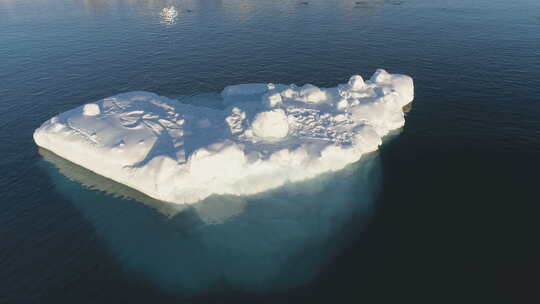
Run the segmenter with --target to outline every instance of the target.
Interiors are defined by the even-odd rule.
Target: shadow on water
[[[179,205],[158,201],[132,189],[100,176],[61,158],[49,151],[40,148],[41,164],[50,175],[58,191],[71,201],[92,224],[98,236],[126,271],[147,280],[169,292],[186,296],[235,291],[253,293],[261,293],[298,287],[313,279],[324,265],[339,253],[348,240],[358,235],[366,223],[379,190],[381,179],[381,167],[378,153],[367,154],[359,161],[338,172],[324,174],[308,181],[286,185],[274,190],[246,197],[226,196],[214,196],[192,205]]]

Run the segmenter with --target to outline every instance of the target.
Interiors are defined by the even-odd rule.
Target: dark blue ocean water
[[[495,300],[510,303],[539,303],[540,250],[537,245],[540,227],[540,0],[407,0],[403,1],[289,0],[0,0],[0,241],[0,303],[240,303],[486,303]],[[377,67],[414,77],[416,98],[407,115],[405,127],[386,141],[380,151],[341,171],[251,197],[214,197],[184,210],[156,201],[93,174],[34,146],[32,131],[51,116],[85,103],[126,91],[146,90],[170,97],[218,92],[226,85],[250,82],[309,83],[326,87],[345,82],[351,74],[371,75]],[[162,16],[162,8],[174,6],[178,16]]]

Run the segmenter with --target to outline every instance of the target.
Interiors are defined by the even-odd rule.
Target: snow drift
[[[383,70],[378,71],[366,82],[358,75],[351,77],[348,83],[332,88],[321,88],[308,84],[303,86],[272,84],[244,84],[225,87],[221,95],[226,108],[221,110],[184,104],[179,101],[147,92],[124,93],[81,106],[53,117],[35,131],[34,138],[37,145],[92,171],[138,190],[156,199],[177,203],[194,203],[214,194],[248,195],[278,187],[289,181],[294,182],[310,178],[325,172],[338,170],[360,159],[363,154],[376,150],[389,131],[402,127],[405,123],[403,108],[413,100],[413,80],[405,75],[390,74]]]

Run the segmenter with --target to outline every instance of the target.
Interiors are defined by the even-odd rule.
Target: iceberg
[[[251,195],[279,187],[289,182],[303,181],[326,172],[337,171],[358,160],[365,154],[376,150],[381,145],[383,137],[391,131],[402,127],[405,122],[403,108],[414,99],[413,79],[409,76],[389,73],[380,69],[367,81],[355,74],[347,83],[331,88],[321,88],[308,84],[302,86],[277,84],[240,84],[226,87],[221,93],[223,110],[183,103],[178,100],[142,91],[124,93],[80,106],[51,118],[34,131],[34,140],[37,145],[93,172],[135,189],[155,199],[180,204],[198,202],[212,195]]]
[[[174,296],[177,302],[190,303],[208,295],[239,291],[261,295],[300,288],[320,275],[352,240],[359,240],[374,211],[383,176],[380,156],[377,151],[363,155],[361,159],[339,171],[326,173],[299,183],[290,183],[278,188],[253,195],[241,196],[222,195],[209,197],[195,204],[176,204],[155,200],[133,189],[96,174],[41,147],[38,165],[49,176],[53,186],[63,198],[79,211],[81,216],[91,225],[100,244],[130,278],[134,276]],[[398,134],[392,132],[384,138],[385,143]]]

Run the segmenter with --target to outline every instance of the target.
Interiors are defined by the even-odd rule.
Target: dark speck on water
[[[536,0],[279,0],[151,0],[0,0],[0,303],[447,303],[540,303],[537,278],[540,271],[538,181],[540,169],[540,1]],[[75,165],[35,146],[31,134],[41,123],[59,113],[121,92],[145,90],[198,105],[223,108],[219,92],[227,85],[245,83],[312,84],[329,88],[357,73],[367,79],[378,68],[414,77],[415,99],[405,115],[405,127],[387,138],[379,151],[366,156],[360,162],[339,171],[249,197],[214,196],[195,205],[181,206],[160,202]]]

